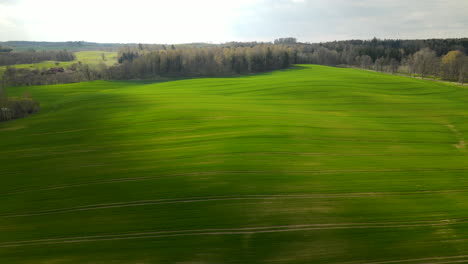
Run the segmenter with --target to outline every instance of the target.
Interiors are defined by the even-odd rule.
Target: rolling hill
[[[243,77],[190,79],[161,82],[136,81],[120,82],[99,81],[62,85],[10,88],[9,95],[20,95],[27,91],[42,104],[42,112],[30,117],[0,124],[0,263],[329,263],[456,263],[468,261],[468,159],[465,133],[468,129],[468,89],[457,86],[359,70],[310,65],[298,65],[293,69]]]

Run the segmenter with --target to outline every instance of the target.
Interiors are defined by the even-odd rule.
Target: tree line
[[[67,83],[72,83],[102,79],[109,79],[104,74],[106,73],[107,69],[106,65],[102,64],[94,66],[78,62],[78,63],[72,65],[66,69],[60,67],[45,69],[35,69],[23,68],[7,67],[3,75],[2,83],[4,87],[11,86],[47,85]]]
[[[8,98],[5,93],[1,84],[0,85],[0,122],[4,121],[8,121],[13,119],[22,118],[35,113],[40,110],[40,106],[38,102],[33,100],[29,94],[25,94],[19,98]]]
[[[1,48],[0,51],[0,66],[12,65],[19,64],[26,64],[37,63],[45,61],[72,61],[76,59],[74,53],[65,50],[59,51],[39,51],[17,52],[12,52],[11,49],[5,48]],[[2,50],[5,52],[1,52]]]
[[[468,78],[468,58],[466,54],[468,51],[468,39],[440,39],[418,40],[380,40],[375,38],[368,41],[357,40],[329,42],[325,43],[305,45],[301,49],[306,49],[305,56],[301,63],[311,63],[336,66],[340,65],[356,67],[384,72],[408,74],[418,76],[423,78],[428,77],[456,82],[465,83]]]
[[[454,81],[465,82],[468,77],[468,63],[466,53],[468,49],[468,39],[428,40],[384,40],[374,39],[366,41],[357,40],[332,42],[311,44],[298,42],[295,38],[276,39],[274,43],[244,42],[232,42],[221,44],[209,44],[199,43],[180,45],[135,44],[120,48],[118,54],[119,64],[108,67],[104,64],[98,65],[86,65],[78,63],[66,69],[61,68],[41,69],[16,69],[10,66],[5,72],[3,80],[5,85],[33,85],[78,82],[100,79],[111,80],[140,79],[153,79],[161,77],[198,76],[221,76],[254,73],[286,68],[293,64],[317,64],[321,65],[355,67],[385,72],[410,74],[422,77],[428,77]]]
[[[281,45],[262,44],[248,47],[209,47],[173,46],[129,47],[122,49],[119,53],[119,64],[109,67],[103,64],[93,66],[77,63],[68,68],[33,69],[9,67],[4,72],[3,81],[6,86],[34,85],[64,83],[87,81],[99,79],[112,80],[141,79],[153,79],[161,77],[170,77],[221,76],[262,72],[286,68],[296,62],[297,52],[292,48]]]
[[[172,46],[149,50],[137,48],[127,49],[119,53],[119,65],[108,68],[106,75],[112,79],[121,79],[148,78],[162,76],[216,76],[262,72],[289,67],[294,61],[294,49],[281,45],[262,44],[249,47],[205,47],[201,48],[191,47],[178,47]]]

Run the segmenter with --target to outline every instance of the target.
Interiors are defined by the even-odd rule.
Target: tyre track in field
[[[143,206],[174,204],[209,202],[224,201],[244,201],[267,200],[293,200],[310,199],[310,200],[319,199],[359,198],[386,197],[399,196],[422,195],[428,195],[438,193],[454,193],[465,192],[467,191],[453,190],[447,190],[443,191],[426,191],[404,192],[377,192],[355,193],[314,194],[290,194],[262,195],[247,195],[215,196],[173,198],[146,200],[140,200],[123,202],[105,203],[54,209],[41,211],[25,212],[13,214],[6,214],[0,215],[0,219],[3,218],[29,217],[64,213],[75,212],[109,209],[130,207]]]
[[[319,224],[290,225],[261,227],[237,228],[204,229],[171,231],[161,231],[141,232],[103,235],[71,237],[16,241],[6,242],[0,243],[0,248],[27,246],[55,244],[62,244],[105,241],[140,239],[170,237],[193,236],[228,235],[258,234],[267,233],[295,232],[300,231],[324,230],[345,229],[360,229],[383,228],[404,228],[419,227],[442,226],[465,223],[468,220],[454,219],[449,219],[445,220],[425,221],[394,222],[364,223]]]
[[[42,191],[71,188],[103,184],[146,181],[163,178],[193,176],[200,176],[222,174],[231,175],[254,174],[259,174],[263,175],[270,174],[274,175],[283,174],[287,174],[291,175],[298,174],[309,174],[313,175],[330,174],[337,174],[344,173],[348,174],[363,173],[409,173],[432,172],[464,172],[468,171],[468,168],[456,168],[452,169],[442,168],[428,168],[426,169],[392,169],[350,170],[320,170],[298,171],[223,171],[199,172],[170,174],[155,176],[149,176],[125,178],[118,178],[94,181],[79,183],[56,185],[51,185],[42,187],[18,189],[1,193],[0,196],[13,195],[13,194]]]
[[[459,263],[468,262],[468,255],[461,255],[457,256],[448,256],[420,258],[410,259],[393,260],[389,261],[367,262],[361,261],[363,262],[352,262],[340,263],[343,264],[351,264],[355,263],[370,264],[386,264],[403,263],[424,264],[438,264]],[[426,262],[428,261],[437,261],[435,262]]]
[[[468,259],[463,259],[465,260],[454,260],[450,261],[436,262],[432,262],[416,263],[417,264],[445,264],[462,263],[468,263]]]

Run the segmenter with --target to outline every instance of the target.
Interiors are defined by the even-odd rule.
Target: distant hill
[[[0,42],[0,46],[5,46],[12,47],[15,51],[38,50],[71,50],[75,51],[92,50],[115,51],[119,48],[125,46],[135,46],[138,44],[130,43],[125,44],[121,43],[100,43],[80,41],[54,42],[47,42],[25,41],[7,41],[5,42]]]

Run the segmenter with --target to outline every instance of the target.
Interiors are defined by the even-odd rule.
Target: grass
[[[46,61],[38,63],[30,64],[22,64],[12,65],[12,67],[19,68],[41,69],[45,68],[60,67],[66,68],[80,61],[85,64],[96,65],[101,64],[99,63],[104,63],[109,66],[117,63],[117,52],[97,51],[80,51],[75,53],[76,57],[76,61],[68,61],[64,62],[58,61]],[[7,66],[0,66],[0,76],[4,72]],[[106,56],[104,61],[102,57],[103,53]]]
[[[446,263],[468,261],[468,204],[467,151],[464,142],[468,124],[468,89],[456,86],[359,70],[305,65],[289,70],[235,78],[206,78],[155,83],[99,81],[75,84],[14,88],[9,89],[9,95],[19,95],[27,91],[42,104],[43,110],[35,116],[0,124],[0,258],[2,263],[377,263],[385,261],[389,263]]]
[[[117,63],[117,52],[95,51],[81,51],[75,53],[76,57],[76,60],[86,64],[98,64],[103,63],[109,66],[113,65],[113,64]],[[102,58],[102,54],[104,54],[104,59]]]

